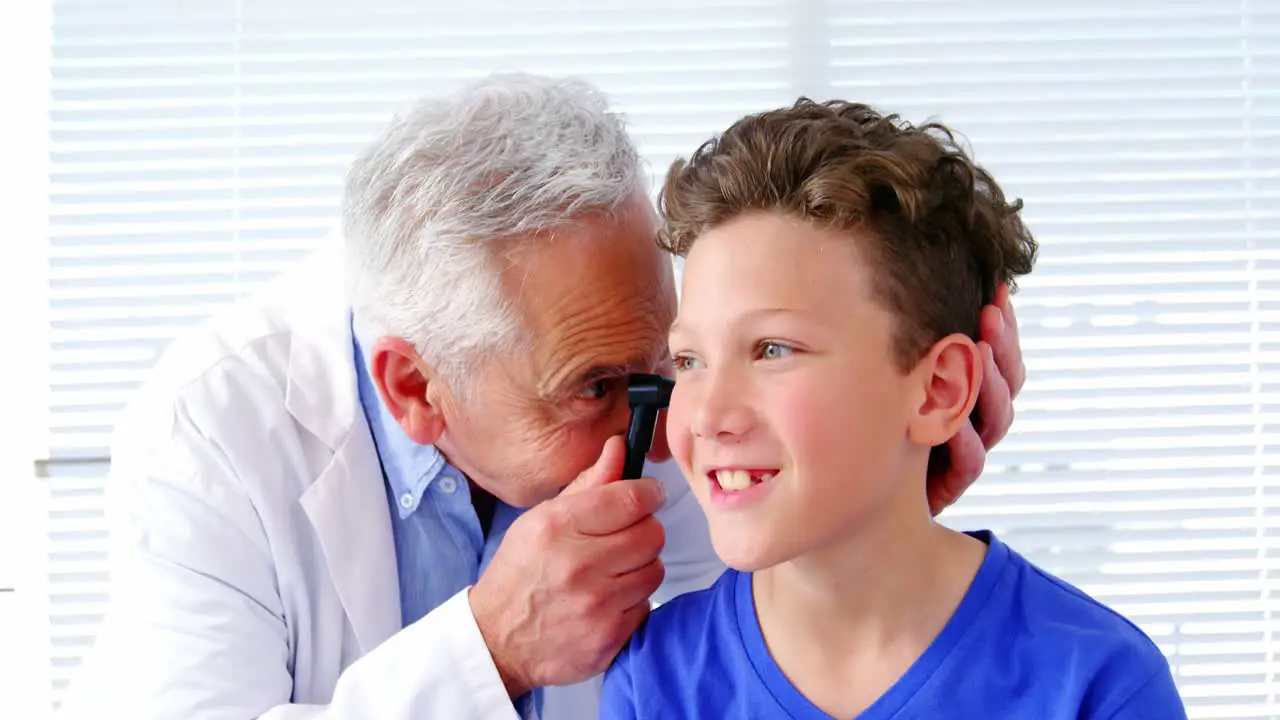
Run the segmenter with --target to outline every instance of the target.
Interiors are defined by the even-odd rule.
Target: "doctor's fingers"
[[[985,449],[989,450],[1001,441],[1011,426],[1014,415],[1013,399],[1014,393],[1004,375],[999,371],[997,361],[994,356],[992,346],[986,343],[979,343],[979,349],[983,358],[984,368],[983,379],[977,400],[979,422],[978,433]]]
[[[659,557],[665,544],[665,529],[659,520],[649,517],[610,536],[583,538],[583,542],[590,544],[589,552],[595,559],[592,564],[604,570],[612,577],[635,571],[647,565]]]
[[[660,559],[654,559],[649,563],[639,568],[618,576],[611,584],[610,588],[619,607],[626,608],[633,608],[637,606],[648,607],[649,599],[658,589],[665,578],[665,568]]]
[[[996,367],[1010,392],[1010,397],[1016,397],[1021,390],[1026,378],[1026,370],[1020,341],[1018,324],[1008,285],[1001,283],[991,306],[984,307],[980,315],[980,338],[990,344]]]
[[[661,508],[665,501],[665,490],[658,480],[646,477],[634,480],[625,480],[594,487],[557,498],[559,507],[570,530],[582,535],[597,536],[612,535],[645,519]]]

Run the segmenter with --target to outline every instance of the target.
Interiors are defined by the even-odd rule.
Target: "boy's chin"
[[[779,542],[780,538],[771,537],[768,532],[752,532],[750,528],[740,526],[730,529],[723,529],[712,528],[712,544],[719,558],[729,567],[740,572],[750,573],[764,570],[792,559],[793,554]]]

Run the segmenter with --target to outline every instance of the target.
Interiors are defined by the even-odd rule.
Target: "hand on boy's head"
[[[998,289],[992,305],[983,309],[980,319],[980,337],[979,346],[984,362],[983,380],[977,402],[980,427],[965,424],[948,443],[950,464],[940,472],[928,478],[928,494],[931,510],[936,515],[959,499],[979,477],[985,465],[986,453],[1004,437],[1011,425],[1014,413],[1013,400],[1020,391],[1025,380],[1025,368],[1008,286],[1003,284]]]
[[[992,305],[984,308],[981,317],[980,338],[992,346],[995,360],[1001,375],[1007,383],[1011,397],[1016,397],[1025,381],[1026,372],[1019,340],[1019,331],[1008,285],[1002,283],[997,289]]]

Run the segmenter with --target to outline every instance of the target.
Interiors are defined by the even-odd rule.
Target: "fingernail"
[[[655,478],[656,482],[659,503],[664,505],[666,500],[666,490],[665,485],[662,481]]]

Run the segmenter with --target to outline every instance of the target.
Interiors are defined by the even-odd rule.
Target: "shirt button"
[[[457,482],[453,477],[445,476],[440,479],[439,484],[441,491],[447,494],[453,494],[457,488]]]
[[[413,495],[410,493],[404,493],[400,498],[400,505],[405,509],[409,509],[413,507],[414,501]]]

